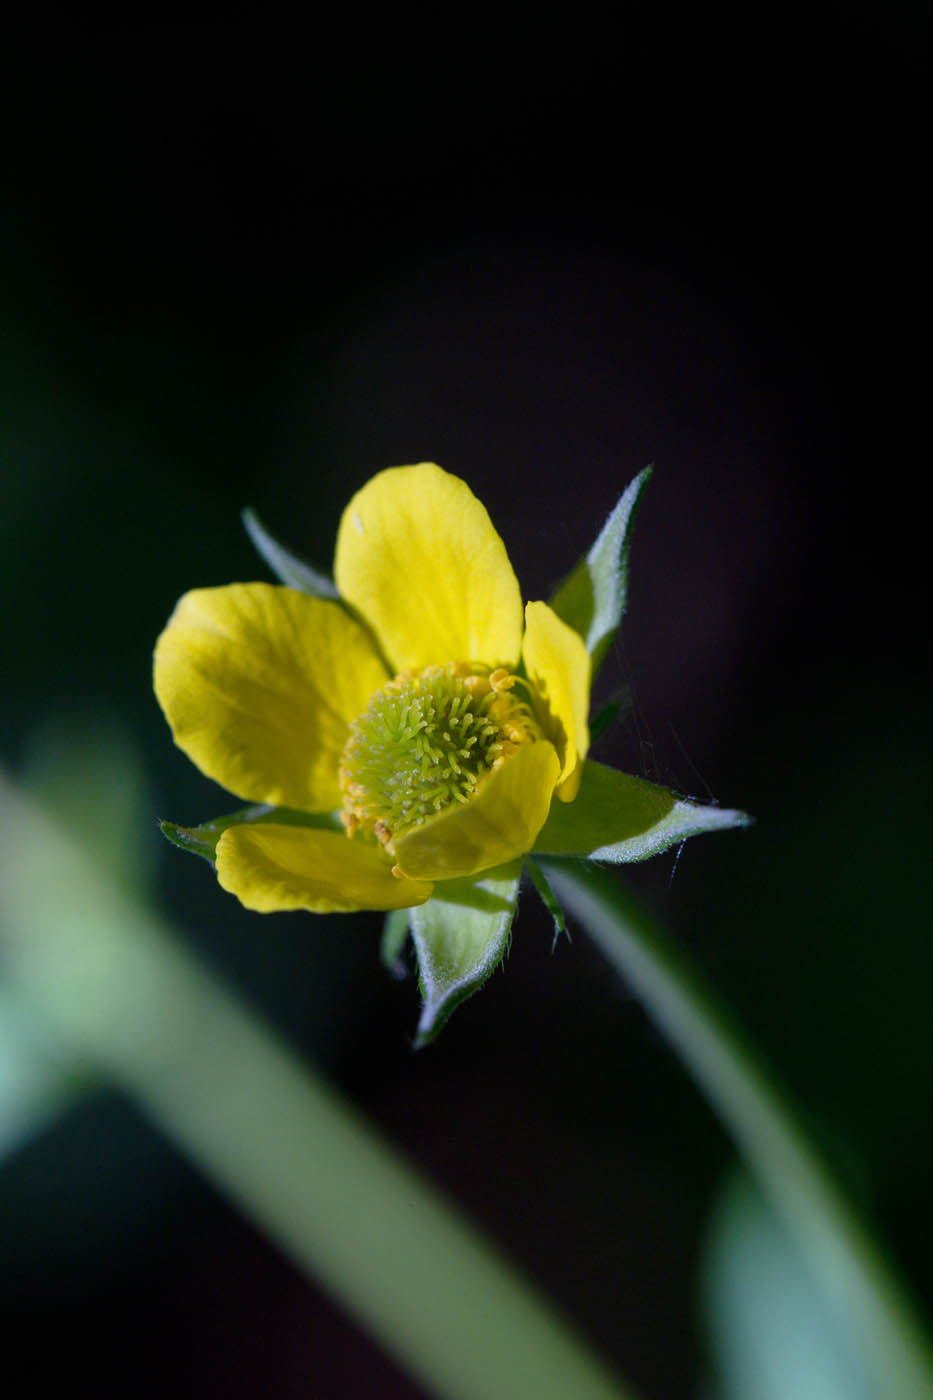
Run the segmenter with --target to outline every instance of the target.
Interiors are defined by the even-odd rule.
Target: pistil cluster
[[[514,752],[518,745],[539,736],[530,707],[509,694],[517,679],[505,670],[485,672],[463,662],[401,673],[372,697],[365,712],[352,724],[339,771],[344,803],[342,819],[349,836],[361,828],[372,831],[391,853],[393,838],[454,805],[468,803],[485,777]]]

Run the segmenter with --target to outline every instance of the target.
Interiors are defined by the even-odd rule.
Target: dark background
[[[328,567],[339,513],[352,491],[383,466],[432,458],[469,481],[504,537],[526,597],[544,597],[588,545],[623,487],[647,461],[657,468],[636,527],[629,617],[596,696],[630,684],[636,706],[596,752],[609,762],[756,814],[754,830],[705,838],[622,876],[681,940],[770,1056],[920,1298],[931,1299],[933,1272],[924,1233],[933,1163],[930,1104],[928,804],[926,327],[928,23],[919,8],[895,3],[883,13],[818,4],[802,14],[656,11],[604,32],[468,30],[278,32],[270,23],[99,28],[57,18],[9,46],[3,59],[6,200],[0,234],[4,763],[22,766],[37,724],[72,702],[118,715],[142,749],[156,814],[194,822],[230,805],[174,748],[150,691],[150,648],[179,594],[190,587],[267,576],[238,524],[247,503],[294,549]],[[147,827],[160,899],[198,947],[519,1260],[650,1397],[688,1397],[707,1367],[695,1292],[707,1218],[733,1151],[677,1063],[580,930],[552,953],[549,921],[526,890],[505,970],[457,1014],[434,1048],[412,1055],[416,984],[392,982],[377,963],[378,917],[251,916],[218,890],[206,866],[160,844]],[[199,1395],[414,1395],[420,1392],[157,1138],[128,1102],[107,1094],[87,1101],[3,1167],[0,1218],[8,1260],[1,1307],[39,1382],[67,1372],[108,1393]]]

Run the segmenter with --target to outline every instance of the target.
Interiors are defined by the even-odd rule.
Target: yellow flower
[[[558,587],[551,604],[523,602],[502,541],[468,486],[431,463],[380,472],[353,497],[343,514],[336,543],[335,586],[272,541],[249,511],[243,520],[261,554],[287,586],[254,583],[196,590],[182,597],[155,648],[155,689],[177,743],[204,773],[252,805],[194,828],[162,822],[167,838],[214,863],[220,884],[253,910],[387,911],[382,957],[394,966],[407,934],[414,943],[423,1000],[415,1044],[431,1040],[455,1008],[487,979],[505,954],[524,868],[561,930],[564,918],[539,860],[641,861],[693,835],[749,823],[743,813],[697,803],[587,758],[589,685],[616,633],[625,607],[630,531],[650,468],[630,482],[587,554]]]
[[[315,597],[289,587],[252,583],[195,590],[182,597],[155,648],[155,690],[178,745],[204,773],[244,800],[307,815],[308,825],[270,820],[227,825],[216,844],[217,879],[247,907],[264,912],[300,908],[320,912],[416,907],[431,898],[436,884],[478,876],[530,852],[556,796],[566,803],[576,796],[587,749],[590,660],[583,638],[543,602],[523,603],[503,542],[467,485],[431,463],[381,471],[352,498],[340,522],[334,563],[339,600]]]

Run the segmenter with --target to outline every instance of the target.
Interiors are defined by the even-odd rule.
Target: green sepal
[[[530,856],[525,856],[524,868],[528,874],[535,889],[552,918],[554,923],[554,938],[552,947],[556,945],[559,937],[567,932],[565,916],[562,908],[548,881],[544,872],[535,860]]]
[[[242,824],[260,824],[293,825],[340,831],[342,827],[337,812],[313,813],[265,804],[253,804],[226,815],[208,821],[194,827],[185,827],[163,819],[159,824],[161,831],[170,842],[181,849],[201,856],[213,864],[216,858],[216,847],[221,834],[229,827]]]
[[[642,861],[691,836],[705,832],[750,825],[752,819],[740,811],[701,805],[677,796],[667,789],[590,760],[585,762],[579,794],[571,804],[555,800],[533,849],[536,854],[585,857],[593,860],[620,863]]]
[[[627,602],[627,581],[631,531],[637,507],[653,470],[649,465],[626,488],[589,552],[557,588],[550,602],[553,611],[583,637],[591,660],[591,674],[595,677],[620,623]]]
[[[521,863],[516,860],[473,879],[446,880],[437,884],[433,896],[424,904],[409,910],[411,934],[417,951],[423,1006],[414,1045],[420,1049],[436,1036],[455,1008],[486,981],[504,956],[518,897]]]
[[[380,957],[383,964],[394,977],[400,979],[407,975],[408,969],[403,956],[409,932],[409,908],[389,910],[384,920],[380,948]]]
[[[251,508],[246,508],[241,513],[242,522],[255,548],[274,574],[286,585],[313,597],[328,599],[337,599],[339,594],[332,580],[290,552],[270,535]]]
[[[592,746],[601,735],[623,714],[627,713],[632,707],[631,693],[629,687],[624,687],[611,697],[589,721],[590,742]]]

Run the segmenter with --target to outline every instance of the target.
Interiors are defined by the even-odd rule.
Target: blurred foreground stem
[[[863,1351],[867,1371],[884,1400],[929,1400],[933,1393],[933,1366],[925,1338],[885,1261],[797,1122],[775,1085],[697,977],[620,886],[616,878],[601,870],[541,859],[553,889],[646,1007],[726,1126],[765,1193],[782,1218],[818,1286]]]
[[[189,955],[165,923],[112,882],[73,840],[38,812],[0,774],[0,946],[10,993],[25,1000],[59,1040],[65,1060],[83,1059],[131,1094],[154,1122],[302,1268],[332,1293],[402,1364],[438,1395],[466,1400],[624,1399],[628,1393],[539,1295],[425,1182],[241,1003]]]

